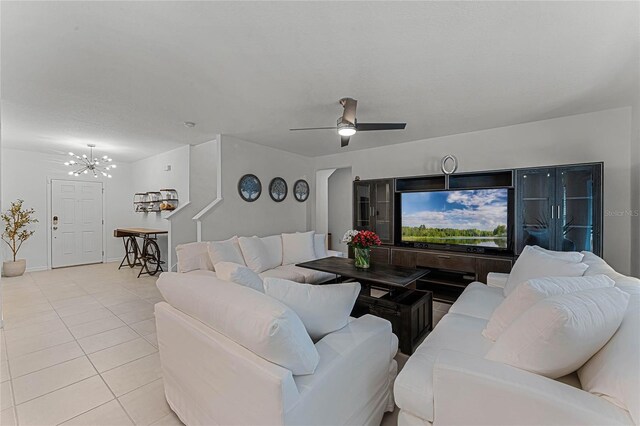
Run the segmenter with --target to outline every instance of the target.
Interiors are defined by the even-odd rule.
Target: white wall
[[[170,249],[172,262],[171,267],[173,271],[176,263],[175,249],[177,245],[196,241],[196,224],[193,217],[208,204],[216,198],[218,153],[218,142],[214,140],[194,146],[190,146],[189,189],[189,197],[188,204],[183,202],[183,207],[174,213],[169,220],[171,240]]]
[[[352,228],[352,208],[353,198],[352,173],[351,168],[342,168],[335,171],[329,178],[328,199],[328,204],[329,216],[328,221],[329,231],[332,235],[332,249],[344,252],[346,254],[348,249],[347,245],[341,242],[343,236],[346,231]]]
[[[171,188],[177,190],[179,199],[181,203],[187,202],[189,198],[189,174],[190,146],[185,146],[131,163],[131,173],[132,177],[129,191],[132,199],[135,192],[159,191],[164,188]],[[170,212],[164,210],[163,212],[141,213],[136,213],[138,221],[134,225],[154,229],[169,230],[169,222],[165,219]],[[162,259],[167,262],[168,244],[168,235],[159,235],[157,241],[162,254]],[[171,171],[166,171],[167,166],[171,166]]]
[[[315,231],[319,233],[325,233],[329,232],[329,208],[328,203],[324,200],[327,200],[329,196],[329,179],[336,169],[325,169],[316,171],[315,180],[315,227]]]
[[[48,243],[47,236],[49,219],[47,214],[49,186],[48,179],[71,179],[67,174],[68,170],[62,163],[67,159],[63,156],[50,155],[37,152],[8,149],[2,149],[1,167],[2,187],[0,204],[3,211],[7,209],[12,201],[23,198],[25,208],[35,208],[35,217],[40,221],[32,227],[36,232],[23,246],[19,253],[19,258],[26,258],[29,271],[46,269],[48,265]],[[125,163],[118,163],[118,168],[114,170],[112,179],[100,178],[94,180],[104,182],[105,225],[106,259],[121,259],[124,253],[121,240],[111,236],[114,228],[134,225],[137,218],[133,212],[131,182],[131,167]],[[3,258],[8,258],[10,252],[3,242]],[[81,176],[74,180],[83,180]]]
[[[315,205],[312,201],[315,196],[313,159],[256,144],[225,135],[222,139],[222,202],[202,220],[203,240],[218,240],[228,238],[234,235],[254,235],[263,236],[285,232],[302,231],[309,229],[310,210]],[[262,193],[259,199],[251,203],[243,201],[238,194],[237,189],[238,180],[246,173],[255,174],[262,182]],[[274,202],[267,193],[270,180],[277,176],[285,178],[289,191],[285,200],[279,203]],[[296,201],[292,194],[293,184],[297,179],[306,179],[310,186],[310,195],[308,200],[303,203]],[[215,199],[215,194],[206,194],[205,204]],[[195,192],[192,187],[192,201],[197,201]]]
[[[363,179],[386,177],[419,175],[440,173],[439,166],[440,159],[447,154],[454,154],[459,160],[459,171],[471,171],[574,163],[604,161],[605,169],[604,209],[611,211],[625,211],[631,209],[631,108],[627,107],[487,130],[411,142],[396,145],[319,157],[315,159],[316,170],[352,166],[352,177],[359,176]],[[631,271],[631,259],[637,261],[640,257],[637,250],[631,254],[631,216],[605,216],[604,227],[604,258],[615,268],[624,274]],[[352,144],[366,144],[366,135],[357,136],[352,139]]]
[[[632,199],[631,224],[632,228],[631,233],[631,257],[631,272],[636,276],[640,277],[640,101],[633,106],[632,117],[631,146],[630,153],[631,165],[631,191]]]

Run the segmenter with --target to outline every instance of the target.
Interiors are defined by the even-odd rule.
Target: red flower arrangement
[[[351,240],[350,245],[356,248],[368,248],[372,246],[381,246],[381,241],[377,234],[371,231],[364,230],[357,233]]]

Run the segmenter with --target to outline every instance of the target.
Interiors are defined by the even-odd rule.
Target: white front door
[[[102,183],[98,182],[91,182],[56,180],[51,180],[51,210],[52,268],[102,262],[103,256],[102,246],[103,230]]]

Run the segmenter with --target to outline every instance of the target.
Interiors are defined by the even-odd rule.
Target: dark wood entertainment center
[[[489,272],[509,272],[515,260],[525,245],[536,244],[545,248],[563,251],[586,250],[602,256],[602,189],[603,163],[579,164],[463,173],[353,181],[353,229],[375,231],[380,237],[384,245],[371,249],[371,262],[415,268],[428,268],[431,272],[417,282],[416,288],[431,291],[436,302],[453,303],[470,282],[476,281],[485,282]],[[508,250],[494,250],[468,246],[454,246],[420,243],[401,243],[401,213],[400,198],[402,193],[434,191],[505,188],[509,190],[509,219]]]

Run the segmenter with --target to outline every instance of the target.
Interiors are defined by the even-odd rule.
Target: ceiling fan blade
[[[357,123],[356,127],[357,131],[367,131],[388,130],[400,130],[405,129],[407,123]]]
[[[340,101],[344,108],[344,112],[342,118],[350,123],[355,124],[356,122],[356,114],[357,100],[350,98],[344,98]]]
[[[336,130],[336,126],[331,126],[333,127],[325,127],[307,128],[298,128],[288,129],[291,131],[310,130],[324,130],[329,129]]]
[[[345,147],[349,144],[350,136],[341,136],[341,147]]]

